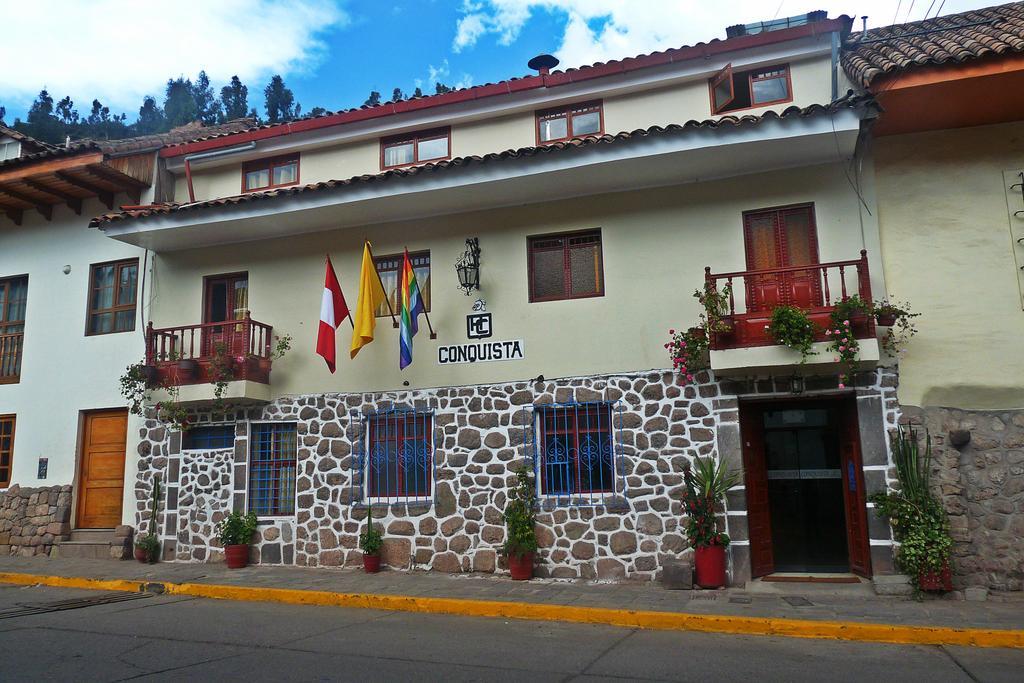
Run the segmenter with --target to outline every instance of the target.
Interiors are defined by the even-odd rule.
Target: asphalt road
[[[635,630],[597,626],[210,600],[163,596],[147,596],[66,589],[0,585],[0,681],[235,680],[311,681],[316,680],[398,681],[467,680],[591,681],[604,680],[782,681],[811,680],[874,682],[879,681],[1024,681],[1024,651],[993,649],[911,646]],[[116,600],[102,605],[87,603],[98,598]]]

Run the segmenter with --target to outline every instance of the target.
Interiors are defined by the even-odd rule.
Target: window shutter
[[[729,63],[711,79],[711,84],[713,113],[717,114],[734,101],[735,95],[733,85],[733,72],[731,63]]]

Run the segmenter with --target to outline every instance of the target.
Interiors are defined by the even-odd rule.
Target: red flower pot
[[[922,591],[937,592],[948,592],[953,590],[950,564],[946,561],[940,571],[933,571],[929,572],[921,571],[918,577],[919,584]]]
[[[376,573],[380,571],[381,557],[379,553],[370,555],[364,553],[362,556],[363,565],[365,573]]]
[[[226,564],[229,569],[239,569],[244,568],[248,565],[249,549],[249,544],[239,544],[235,545],[227,545],[224,549]]]
[[[533,577],[534,557],[534,553],[530,552],[519,556],[509,554],[508,559],[509,569],[513,580],[528,580]]]
[[[688,329],[688,333],[692,335],[696,339],[702,340],[706,339],[706,332],[705,328],[701,327],[692,327]]]
[[[720,588],[726,586],[726,573],[725,546],[718,545],[699,547],[695,548],[695,565],[696,583],[703,588]]]
[[[150,561],[149,554],[146,549],[135,546],[134,551],[134,559],[141,563],[147,563]]]
[[[895,325],[896,319],[896,314],[892,313],[879,313],[876,317],[877,325],[884,327],[891,327]]]

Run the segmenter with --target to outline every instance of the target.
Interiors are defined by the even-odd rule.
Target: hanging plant
[[[893,355],[899,355],[903,350],[905,345],[917,332],[913,319],[921,315],[912,311],[907,303],[884,299],[874,306],[872,312],[880,326],[888,328],[881,340],[882,348]]]
[[[804,311],[793,306],[784,305],[775,308],[772,313],[771,322],[767,327],[773,339],[779,344],[784,345],[801,353],[801,364],[805,363],[808,356],[813,355],[811,349],[814,342],[815,326]]]
[[[694,381],[694,373],[707,367],[708,338],[706,331],[703,327],[693,327],[684,332],[678,332],[673,329],[668,330],[671,337],[670,341],[663,346],[668,349],[669,357],[675,371],[679,373],[681,384],[686,384]]]
[[[861,299],[857,294],[836,304],[830,317],[830,327],[824,332],[830,339],[828,350],[834,354],[834,361],[844,366],[844,371],[840,374],[838,388],[844,388],[851,383],[856,366],[860,345],[854,334],[853,325],[851,321],[872,314],[873,308],[871,304]]]

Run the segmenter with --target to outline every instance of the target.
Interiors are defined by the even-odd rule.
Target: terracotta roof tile
[[[263,201],[361,184],[375,183],[395,178],[409,177],[474,164],[490,163],[501,160],[533,157],[598,145],[621,144],[633,139],[682,133],[697,129],[715,129],[757,124],[765,121],[827,114],[843,109],[878,107],[872,96],[856,95],[851,92],[829,105],[814,104],[803,108],[791,106],[781,112],[769,111],[759,115],[727,116],[699,121],[692,120],[682,124],[674,124],[612,134],[582,138],[538,146],[533,146],[476,156],[467,156],[408,168],[394,169],[375,174],[367,174],[340,180],[333,180],[188,203],[170,203],[108,213],[92,219],[89,227],[98,227],[119,221]]]
[[[845,42],[842,66],[853,81],[863,87],[869,87],[874,80],[881,76],[915,67],[965,62],[991,55],[1024,52],[1024,1],[952,14],[926,20],[878,28],[851,34]]]

